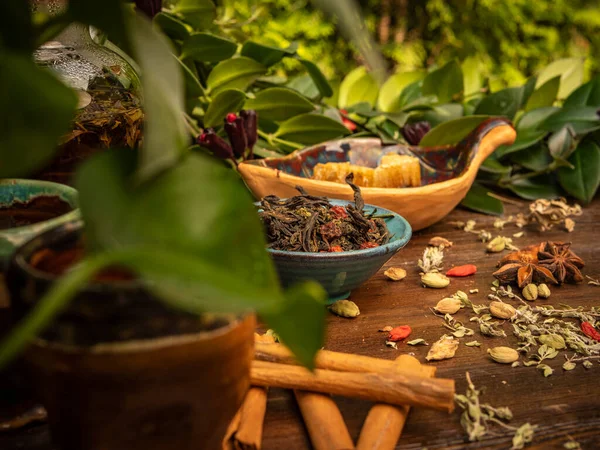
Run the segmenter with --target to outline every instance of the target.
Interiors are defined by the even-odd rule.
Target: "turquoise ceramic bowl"
[[[371,277],[393,256],[408,243],[412,234],[411,226],[403,217],[386,209],[366,204],[364,209],[367,214],[376,209],[376,215],[389,215],[389,218],[384,219],[392,237],[388,243],[376,248],[335,253],[295,252],[268,249],[270,254],[276,266],[281,283],[286,287],[303,280],[314,280],[320,283],[328,293],[330,302],[347,298],[351,290],[359,286]],[[334,205],[344,206],[353,202],[329,199],[330,203]]]
[[[27,202],[38,196],[57,196],[73,207],[72,211],[49,220],[21,227],[0,230],[0,268],[4,267],[15,248],[42,232],[55,226],[79,217],[77,190],[68,186],[51,182],[22,179],[2,179],[0,183],[0,207],[10,205],[16,201]]]

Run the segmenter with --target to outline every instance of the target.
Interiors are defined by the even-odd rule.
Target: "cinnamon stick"
[[[404,426],[411,406],[406,405],[396,406],[381,403],[375,405],[370,409],[361,431],[357,445],[357,450],[392,450],[395,448]],[[416,358],[408,355],[400,355],[395,361],[398,367],[409,368],[417,372],[420,370],[430,376],[434,375],[431,370],[426,370],[429,366],[422,366]]]
[[[355,373],[316,369],[312,372],[302,367],[254,360],[252,364],[251,371],[251,384],[259,386],[270,386],[331,394],[364,399],[373,401],[398,405],[404,404],[452,412],[454,408],[454,395],[455,391],[454,380],[448,379],[433,379],[402,373]]]
[[[267,404],[267,389],[263,387],[258,387],[252,386],[248,391],[242,405],[234,418],[230,424],[223,443],[223,450],[260,450],[262,442],[263,425]]]
[[[337,450],[354,449],[354,445],[347,428],[345,422],[335,401],[328,395],[296,390],[294,392],[310,437],[313,446],[315,450]]]
[[[315,368],[346,372],[375,373],[396,373],[410,375],[418,375],[413,368],[405,368],[394,361],[371,357],[330,351],[326,350],[321,350],[316,354],[315,361]],[[283,345],[255,342],[255,359],[261,361],[274,362],[282,364],[297,365],[299,364],[289,349]],[[435,368],[431,366],[422,366],[426,372],[420,376],[433,376]]]

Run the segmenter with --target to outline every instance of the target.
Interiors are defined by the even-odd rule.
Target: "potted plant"
[[[10,289],[22,319],[0,345],[0,365],[5,365],[25,347],[22,359],[34,375],[34,382],[48,411],[54,438],[62,448],[179,448],[214,447],[248,387],[248,372],[252,354],[254,311],[275,330],[303,363],[310,367],[313,355],[322,344],[325,294],[319,285],[307,282],[283,292],[265,247],[262,228],[250,196],[236,174],[208,156],[186,152],[188,138],[183,119],[183,78],[166,42],[143,17],[126,17],[119,2],[71,1],[67,11],[48,22],[33,22],[25,7],[14,20],[27,18],[23,40],[9,39],[3,29],[0,69],[13,62],[12,71],[0,73],[14,83],[13,90],[23,92],[26,87],[42,94],[37,106],[59,117],[71,117],[75,106],[72,94],[59,81],[30,62],[28,54],[35,46],[35,37],[47,37],[56,27],[74,20],[100,27],[131,49],[140,68],[146,118],[144,144],[137,152],[109,151],[93,156],[76,172],[76,183],[84,225],[71,221],[28,242],[14,254],[8,273]],[[58,132],[29,119],[0,138],[22,150],[21,157],[50,155],[60,131],[68,127],[68,120],[60,123]],[[34,168],[15,157],[2,167],[2,175],[25,172]],[[35,106],[4,102],[0,106],[24,118]],[[39,133],[35,148],[24,147],[35,130]],[[5,146],[0,144],[0,156],[5,157]]]

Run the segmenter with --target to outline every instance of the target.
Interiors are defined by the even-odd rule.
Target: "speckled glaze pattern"
[[[381,141],[376,138],[362,138],[332,141],[317,145],[295,152],[293,157],[275,158],[249,161],[248,163],[273,168],[288,174],[306,178],[311,178],[315,166],[320,163],[337,162],[350,162],[368,167],[376,167],[379,159],[383,154],[392,153],[417,157],[420,161],[421,171],[421,185],[425,185],[445,181],[458,176],[462,174],[477,152],[479,137],[500,124],[510,124],[509,120],[502,118],[493,118],[483,122],[477,128],[458,144],[435,147],[427,147],[411,146],[402,144],[387,146],[383,146]]]
[[[320,283],[328,293],[330,302],[347,297],[351,290],[359,286],[371,277],[410,240],[412,233],[410,225],[403,217],[388,210],[370,205],[366,205],[364,210],[368,214],[376,209],[376,215],[389,215],[393,216],[384,219],[392,237],[387,244],[371,249],[332,253],[295,252],[276,250],[268,250],[276,266],[282,284],[286,287],[303,280],[314,280]],[[344,206],[352,202],[337,200],[329,200],[334,205]]]
[[[57,196],[73,207],[73,211],[53,219],[21,227],[0,230],[0,267],[4,267],[15,248],[42,232],[58,225],[78,218],[80,214],[78,209],[78,195],[75,189],[65,185],[50,182],[24,179],[5,179],[0,181],[0,207],[6,207],[16,201],[27,202],[38,196]]]

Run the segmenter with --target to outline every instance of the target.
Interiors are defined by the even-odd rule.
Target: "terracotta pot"
[[[208,449],[218,448],[230,420],[240,405],[249,386],[249,369],[253,354],[254,316],[217,322],[207,330],[198,317],[168,309],[159,302],[137,281],[133,279],[89,284],[43,334],[25,352],[23,359],[32,383],[48,413],[53,442],[63,450]],[[42,249],[61,250],[74,247],[81,235],[81,224],[72,222],[46,232],[19,248],[11,260],[8,271],[8,287],[17,313],[23,314],[32,307],[55,278],[29,264],[31,257]]]

